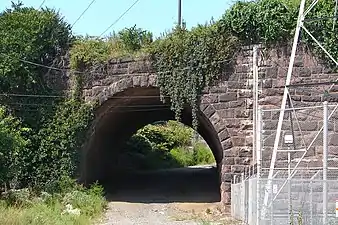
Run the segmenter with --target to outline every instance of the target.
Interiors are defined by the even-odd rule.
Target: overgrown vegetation
[[[69,179],[77,176],[79,161],[79,153],[92,119],[92,106],[86,104],[79,98],[81,90],[81,79],[76,76],[74,87],[75,93],[71,96],[64,96],[62,88],[58,87],[56,81],[62,80],[63,73],[53,71],[27,62],[27,61],[60,68],[69,45],[73,40],[69,26],[58,13],[53,10],[47,9],[38,10],[24,7],[19,3],[13,5],[12,9],[5,10],[0,16],[0,87],[1,93],[0,121],[0,224],[88,224],[103,211],[105,202],[101,188],[97,185],[89,189],[85,189]],[[70,207],[76,208],[75,212]]]
[[[3,107],[0,107],[0,184],[4,184],[5,189],[15,186],[22,176],[23,170],[24,165],[21,165],[22,160],[20,157],[26,152],[30,142],[26,135],[31,130],[28,128],[22,127],[20,121],[9,114],[8,110]]]
[[[28,61],[50,66],[59,67],[63,64],[63,57],[69,49],[69,45],[72,41],[72,34],[70,29],[70,25],[65,22],[59,13],[51,9],[45,9],[37,10],[33,8],[25,7],[19,2],[0,14],[0,93],[5,93],[27,95],[55,95],[59,94],[60,90],[52,80],[59,80],[58,76],[62,76],[62,73],[25,62]],[[10,96],[0,97],[1,102],[9,104],[12,110],[18,116],[27,124],[34,129],[38,129],[49,116],[48,112],[54,110],[53,105],[59,102],[59,98],[32,98],[8,95]]]
[[[67,52],[70,51],[71,70],[81,70],[87,72],[96,67],[105,63],[111,58],[122,57],[146,57],[153,62],[158,74],[158,81],[162,96],[166,96],[170,98],[172,108],[178,120],[184,107],[190,107],[192,111],[194,128],[198,126],[196,117],[202,90],[212,82],[218,79],[225,67],[231,66],[237,51],[241,45],[262,43],[268,46],[289,42],[293,35],[298,11],[299,0],[258,0],[251,2],[238,2],[226,11],[220,20],[197,26],[191,30],[176,27],[169,33],[154,41],[151,33],[136,27],[127,28],[106,39],[99,39],[91,37],[73,37],[70,27],[58,12],[47,8],[39,9],[25,7],[19,2],[0,14],[0,193],[4,192],[0,206],[0,224],[86,224],[102,210],[104,203],[101,189],[97,186],[87,190],[69,182],[63,183],[60,177],[77,177],[79,161],[79,153],[93,118],[93,107],[84,103],[81,97],[82,82],[86,79],[83,73],[73,73],[74,82],[72,95],[66,96],[59,81],[64,81],[65,72],[63,68]],[[192,131],[173,122],[159,126],[149,125],[134,135],[128,144],[127,158],[135,166],[148,169],[162,167],[185,166],[213,162],[213,157],[209,149],[200,143],[191,144]],[[330,52],[334,58],[338,58],[338,35],[337,28],[333,29],[333,19],[307,21],[305,25],[313,34]],[[334,0],[322,0],[308,16],[308,18],[333,16]],[[328,59],[306,33],[302,33],[302,41],[321,58]],[[78,208],[84,213],[79,216],[61,214],[68,203]],[[48,66],[57,67],[62,70],[51,70]],[[41,64],[48,67],[42,67],[33,63]]]
[[[175,121],[168,121],[167,123],[156,125],[148,125],[141,129],[134,135],[130,139],[127,144],[126,149],[122,152],[121,156],[124,160],[122,161],[121,166],[127,166],[127,169],[146,170],[182,167],[205,164],[211,164],[215,162],[214,156],[206,144],[202,143],[200,138],[195,144],[194,141],[194,133],[192,129],[183,125]]]
[[[106,207],[106,203],[103,197],[103,189],[99,186],[95,184],[89,188],[85,188],[79,185],[74,180],[64,177],[52,186],[49,193],[45,191],[37,193],[28,189],[12,190],[2,193],[2,199],[0,202],[0,224],[13,225],[21,225],[28,224],[32,225],[49,224],[65,224],[69,225],[76,224],[91,224],[103,211]]]
[[[182,109],[187,106],[191,107],[193,112],[193,122],[195,129],[197,125],[196,113],[198,109],[199,99],[202,90],[211,82],[219,78],[225,66],[230,65],[237,49],[243,45],[263,43],[268,46],[287,43],[292,39],[298,15],[299,0],[288,1],[284,0],[260,0],[256,1],[238,1],[229,9],[225,13],[219,21],[213,21],[205,25],[200,25],[189,31],[183,28],[176,27],[171,32],[152,42],[150,38],[146,42],[142,42],[145,32],[134,27],[123,31],[124,35],[116,35],[106,40],[100,39],[82,39],[75,44],[71,50],[72,69],[77,69],[77,65],[84,64],[88,70],[93,63],[105,63],[109,58],[124,55],[143,55],[148,54],[152,59],[158,73],[158,80],[162,95],[170,97],[172,108],[176,114],[176,119],[180,118]],[[306,26],[332,54],[334,58],[338,58],[338,48],[336,44],[338,40],[338,32],[332,28],[334,19],[307,21]],[[322,0],[307,17],[333,17],[334,1],[328,0]],[[328,59],[305,32],[302,41],[311,48],[322,58]]]
[[[104,63],[108,60],[112,58],[116,58],[128,56],[141,57],[145,55],[144,49],[150,46],[153,40],[152,34],[149,32],[136,27],[136,25],[130,28],[126,28],[117,33],[115,33],[111,36],[106,39],[102,39],[88,36],[84,37],[78,37],[74,42],[74,46],[71,48],[70,61],[71,68],[75,70],[82,69],[81,66],[89,67],[100,64]]]

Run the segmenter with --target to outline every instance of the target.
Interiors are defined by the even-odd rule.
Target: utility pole
[[[181,29],[182,21],[181,15],[183,14],[181,14],[182,10],[182,1],[180,0],[178,0],[178,24]]]

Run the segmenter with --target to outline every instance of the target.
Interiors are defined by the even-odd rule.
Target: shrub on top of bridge
[[[292,35],[292,32],[295,27],[296,21],[297,19],[296,4],[287,5],[284,0],[260,0],[253,2],[244,2],[240,1],[234,4],[223,16],[219,21],[221,30],[224,31],[229,30],[232,34],[240,39],[243,44],[255,44],[259,43],[270,44],[275,44],[288,41]]]
[[[320,0],[317,4],[310,12],[307,16],[307,18],[311,18],[316,20],[310,20],[304,23],[305,26],[311,33],[328,51],[332,55],[334,59],[338,60],[338,23],[334,19],[330,19],[334,16],[335,1],[327,0]],[[330,66],[334,69],[337,69],[337,66],[333,62],[324,52],[314,41],[309,35],[304,32],[303,33],[304,42],[312,49],[314,54],[318,56]]]
[[[95,65],[104,63],[111,58],[115,58],[127,56],[134,56],[132,57],[142,56],[142,49],[148,46],[152,43],[152,34],[149,32],[136,27],[136,25],[130,28],[126,28],[117,33],[114,33],[110,36],[104,39],[95,37],[78,37],[74,42],[73,46],[70,51],[70,60],[71,68],[75,70],[79,69],[80,65],[83,65],[87,68]]]
[[[238,37],[242,44],[257,44],[262,43],[266,45],[276,45],[289,42],[293,37],[299,10],[300,0],[261,0],[252,2],[245,2],[241,1],[234,4],[223,16],[220,21],[221,26],[221,30],[230,31],[232,35]],[[305,26],[311,33],[332,55],[336,60],[338,57],[338,35],[337,28],[334,29],[334,23],[336,23],[332,18],[334,14],[335,1],[329,0],[322,0],[314,7],[306,17],[311,19],[304,23]],[[304,31],[301,36],[301,41],[306,45],[319,57],[329,62],[330,66],[336,67],[323,51],[308,34]],[[312,21],[311,18],[318,18]],[[307,2],[308,6],[311,2]]]

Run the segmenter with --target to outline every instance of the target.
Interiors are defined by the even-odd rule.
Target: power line
[[[136,0],[125,12],[120,15],[121,16],[117,18],[106,30],[99,35],[100,38],[103,34],[104,34],[113,26],[120,20],[121,20],[126,13],[128,13],[129,10],[133,8],[132,7],[138,3],[139,1],[140,0]]]
[[[96,0],[92,0],[85,10],[80,14],[80,15],[71,26],[72,27],[75,25],[86,12]]]
[[[40,8],[43,6],[46,0],[43,0],[39,7]]]
[[[178,0],[178,24],[181,29],[182,27],[182,0]]]
[[[23,94],[7,93],[0,93],[0,96],[11,97],[27,97],[44,98],[64,98],[67,96],[57,95],[37,95],[27,94]]]
[[[63,69],[62,69],[51,66],[48,66],[41,64],[29,61],[19,58],[16,58],[18,60],[25,63],[41,67],[45,68],[59,71],[64,72],[67,70]],[[4,53],[0,53],[2,55],[8,57],[13,58],[15,57],[13,57],[9,55]],[[54,66],[54,63],[53,64]]]

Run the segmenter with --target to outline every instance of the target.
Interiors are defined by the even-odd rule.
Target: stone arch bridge
[[[137,61],[133,60],[111,60],[95,72],[90,81],[86,82],[83,92],[86,102],[95,101],[99,103],[96,112],[96,117],[93,127],[94,131],[86,146],[82,168],[82,178],[87,181],[104,179],[110,174],[106,171],[112,171],[111,167],[114,163],[114,153],[109,150],[109,146],[119,146],[141,127],[153,122],[174,119],[174,116],[169,107],[160,101],[156,73],[150,62],[146,60]],[[204,90],[201,99],[200,111],[198,117],[200,126],[198,131],[211,148],[217,163],[220,180],[221,199],[225,205],[230,203],[231,182],[233,175],[242,173],[246,167],[254,164],[252,157],[253,134],[252,109],[253,105],[252,94],[252,47],[245,47],[238,51],[234,65],[230,68],[225,68],[218,81]],[[261,50],[259,56],[259,75],[261,90],[259,104],[267,108],[280,107],[284,84],[290,53],[290,47],[285,46],[268,50]],[[316,58],[300,49],[296,57],[294,83],[299,83],[331,80],[335,75],[321,65]],[[302,103],[320,104],[323,98],[310,92],[297,89],[294,94],[295,105],[302,105]],[[191,125],[191,112],[185,108],[182,118],[182,122],[187,125]],[[278,116],[272,116],[267,120],[274,122],[278,121]],[[337,101],[333,97],[331,101]]]

